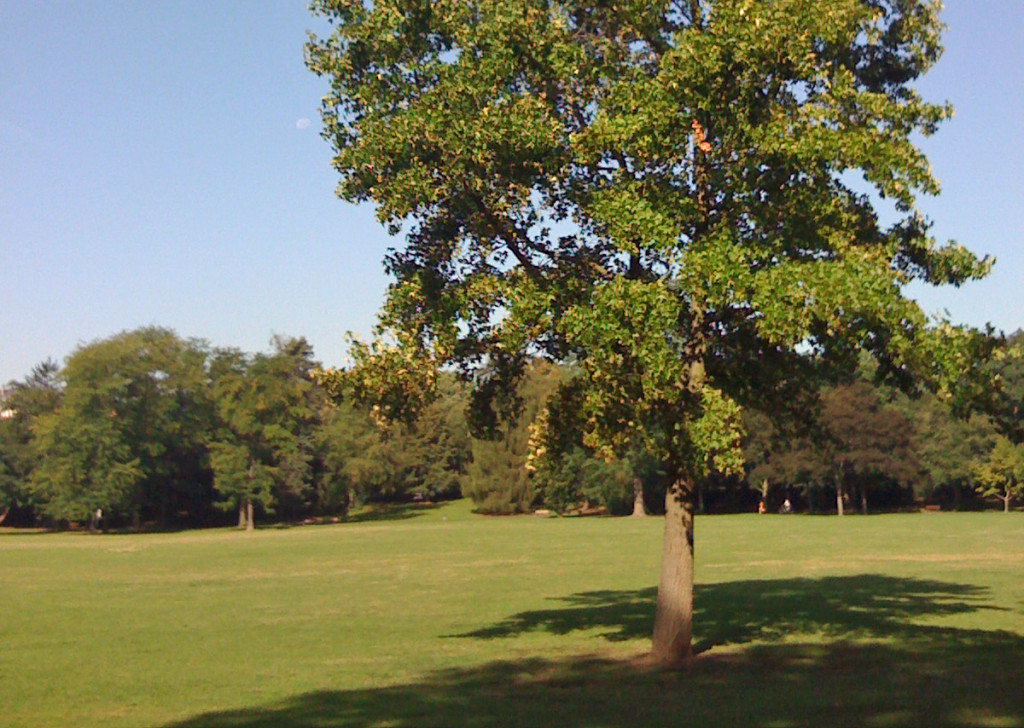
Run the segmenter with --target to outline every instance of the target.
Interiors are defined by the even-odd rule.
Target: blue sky
[[[326,365],[344,362],[346,330],[368,334],[386,285],[380,261],[391,240],[375,221],[372,210],[337,201],[329,146],[319,136],[318,107],[325,83],[305,70],[301,53],[307,30],[319,27],[301,1],[209,0],[205,2],[54,1],[12,0],[0,4],[0,382],[21,378],[47,356],[61,361],[79,344],[143,325],[162,325],[218,345],[263,351],[272,333],[306,336]],[[944,188],[940,198],[921,201],[937,235],[999,258],[995,271],[987,280],[957,289],[912,289],[929,313],[947,309],[955,320],[1012,331],[1024,325],[1024,121],[1024,4],[1017,0],[947,0],[946,55],[919,85],[928,99],[954,103],[957,116],[923,145]]]

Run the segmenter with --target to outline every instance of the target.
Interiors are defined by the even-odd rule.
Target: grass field
[[[1024,513],[882,515],[869,517],[717,516],[697,520],[697,660],[678,672],[651,670],[640,658],[649,645],[662,519],[483,518],[459,504],[394,513],[395,519],[242,533],[224,530],[152,535],[0,534],[0,726],[324,727],[525,726],[963,726],[1024,727]]]

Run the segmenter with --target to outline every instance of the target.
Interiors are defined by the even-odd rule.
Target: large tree
[[[219,351],[212,364],[213,387],[218,419],[217,431],[210,445],[210,456],[216,490],[224,499],[220,507],[239,512],[239,527],[253,530],[255,506],[261,506],[268,512],[288,497],[304,500],[306,490],[314,487],[310,463],[312,456],[316,410],[309,374],[315,365],[312,349],[303,338],[274,337],[274,353],[248,357],[234,350]]]
[[[914,137],[931,134],[951,110],[919,99],[912,82],[940,56],[939,2],[926,0],[703,0],[581,3],[540,0],[313,0],[313,11],[334,23],[330,34],[307,43],[307,66],[331,81],[321,112],[344,200],[372,203],[391,231],[406,231],[406,244],[386,257],[393,278],[380,327],[393,338],[354,347],[355,371],[339,379],[380,403],[385,415],[416,407],[431,383],[412,379],[440,364],[457,363],[475,382],[478,412],[514,383],[532,355],[578,361],[588,445],[613,457],[641,450],[658,454],[670,476],[653,648],[656,658],[672,662],[691,654],[694,490],[710,465],[735,469],[741,405],[791,402],[811,367],[853,367],[862,348],[878,361],[880,375],[907,385],[921,378],[937,387],[963,370],[970,385],[983,336],[945,323],[933,326],[901,289],[909,280],[955,284],[985,274],[989,265],[955,243],[937,247],[915,206],[915,195],[939,191]],[[884,228],[874,207],[876,197],[895,207],[899,221]]]
[[[174,505],[197,489],[209,426],[210,409],[205,369],[206,353],[202,343],[180,339],[173,331],[153,326],[125,332],[79,347],[68,359],[61,375],[66,384],[60,408],[37,420],[35,445],[39,461],[31,477],[38,495],[47,502],[46,513],[56,519],[81,520],[98,507],[113,515],[130,516],[138,526],[144,509],[163,520]]]
[[[863,514],[868,513],[868,496],[871,483],[879,478],[903,485],[911,485],[922,470],[915,451],[914,431],[911,421],[895,408],[883,402],[877,390],[867,382],[857,381],[828,389],[822,393],[821,419],[823,437],[816,438],[812,447],[836,489],[836,505],[839,516],[844,514],[844,497],[849,484],[855,484]]]

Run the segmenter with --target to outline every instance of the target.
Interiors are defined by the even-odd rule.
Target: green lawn
[[[464,502],[437,508],[396,511],[391,519],[242,533],[224,530],[155,535],[0,534],[0,726],[338,727],[499,726],[977,726],[1024,727],[1024,513],[930,514],[835,517],[738,515],[698,519],[697,660],[679,672],[651,670],[641,660],[650,633],[662,520],[498,518],[475,517]]]

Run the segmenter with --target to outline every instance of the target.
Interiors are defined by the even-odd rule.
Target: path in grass
[[[681,674],[647,670],[637,659],[647,647],[661,536],[661,519],[599,519],[483,518],[458,503],[393,520],[243,533],[212,531],[146,536],[0,535],[0,725],[23,726],[517,726],[748,725],[752,726],[873,725],[1024,726],[1024,514],[916,514],[844,518],[751,515],[701,518],[698,523],[697,641],[704,653]]]

